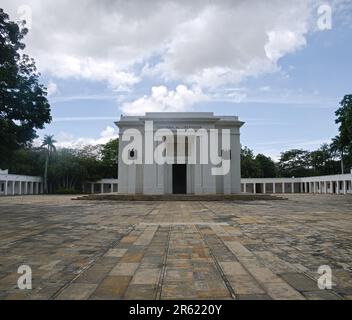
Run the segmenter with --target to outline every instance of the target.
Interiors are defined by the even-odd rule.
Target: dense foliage
[[[339,125],[339,135],[334,138],[332,144],[332,148],[339,156],[341,160],[341,170],[344,172],[350,168],[352,168],[352,94],[349,94],[344,96],[344,97],[340,103],[340,106],[336,112],[336,118],[335,122]]]
[[[82,191],[82,182],[92,181],[96,181],[103,178],[117,178],[117,161],[118,139],[115,139],[102,146],[87,146],[82,149],[59,149],[50,153],[50,159],[48,162],[48,148],[24,148],[14,152],[10,162],[9,171],[13,173],[29,175],[43,176],[47,163],[47,169],[48,191],[64,193]]]
[[[260,154],[254,156],[253,152],[247,148],[242,149],[242,164],[241,162],[242,177],[247,178],[283,177],[301,177],[322,175],[337,174],[341,173],[340,164],[340,160],[333,148],[327,144],[323,144],[318,150],[310,151],[299,149],[293,149],[282,153],[278,162],[275,162],[270,158]]]
[[[39,78],[40,74],[37,71],[34,60],[27,55],[21,52],[26,47],[22,40],[29,30],[25,28],[25,22],[18,24],[9,20],[9,16],[0,8],[0,142],[0,168],[8,167],[10,156],[13,151],[22,147],[28,146],[36,136],[35,129],[42,129],[46,123],[51,122],[50,110],[50,106],[46,97],[47,95],[46,89],[43,85],[39,84]]]

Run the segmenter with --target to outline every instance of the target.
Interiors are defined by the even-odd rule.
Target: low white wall
[[[309,193],[352,194],[352,173],[346,174],[322,176],[298,178],[241,178],[241,193],[271,193]],[[43,179],[40,177],[6,174],[0,174],[0,196],[9,195],[39,194],[43,193]],[[118,191],[118,179],[104,179],[94,182],[87,182],[82,185],[82,191],[88,193],[113,193]]]
[[[0,173],[0,196],[12,196],[17,195],[38,194],[43,193],[43,179],[40,177],[30,176],[7,174],[7,170]],[[6,174],[3,173],[6,172]]]
[[[117,193],[118,191],[118,179],[104,179],[94,182],[87,182],[82,185],[82,192],[85,193],[92,193],[90,194],[99,193]]]
[[[310,177],[298,178],[241,178],[241,191],[245,193],[318,193],[343,194],[352,193],[352,170],[350,174],[331,175]]]

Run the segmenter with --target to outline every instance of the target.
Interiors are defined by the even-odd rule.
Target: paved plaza
[[[225,202],[170,202],[73,201],[70,196],[24,196],[0,198],[0,299],[352,299],[352,195],[317,195],[287,195],[288,200],[272,200]],[[32,290],[21,290],[17,289],[18,269],[19,265],[30,265],[33,277]],[[320,265],[330,265],[333,275],[333,290],[319,290],[316,279],[321,276],[317,271]]]

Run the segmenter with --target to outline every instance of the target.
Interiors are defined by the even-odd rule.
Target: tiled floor
[[[352,196],[312,195],[287,195],[289,199],[280,201],[230,202],[123,202],[93,201],[71,201],[69,196],[33,196],[9,198],[0,197],[0,299],[352,299]],[[333,290],[320,290],[317,285],[318,269],[320,265],[328,265],[333,269]],[[34,281],[32,290],[21,290],[17,289],[18,269],[19,265],[30,265]]]

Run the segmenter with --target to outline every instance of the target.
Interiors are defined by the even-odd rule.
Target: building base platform
[[[72,199],[75,200],[114,201],[247,201],[270,200],[286,200],[288,199],[281,196],[276,196],[265,194],[260,194],[256,195],[252,194],[231,194],[227,195],[219,194],[212,194],[190,195],[191,194],[183,195],[172,194],[162,195],[145,195],[139,194],[135,195],[129,194],[92,194],[88,195],[82,196]]]

